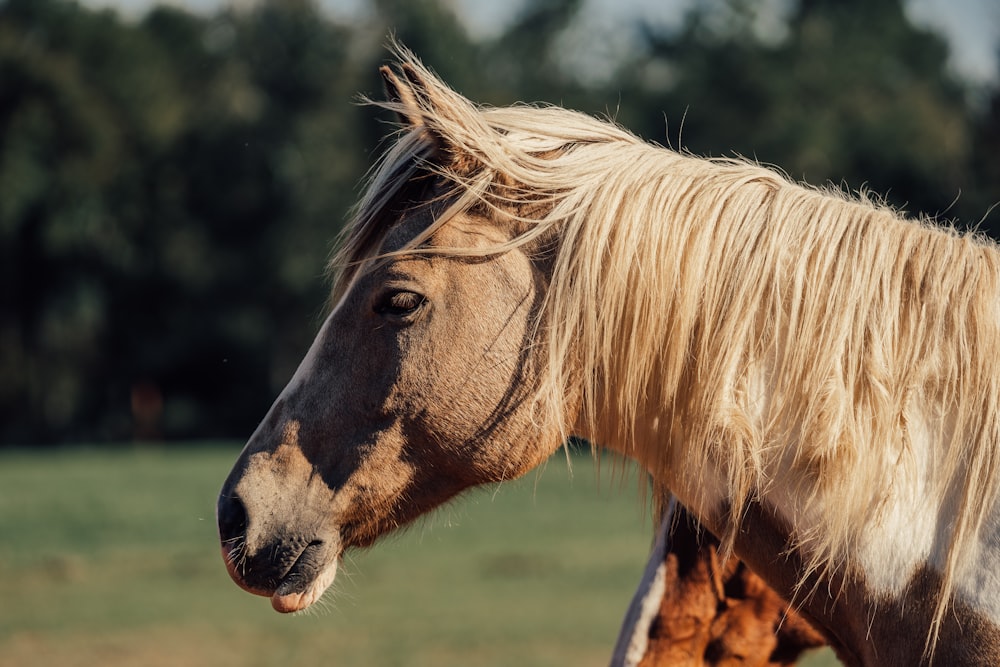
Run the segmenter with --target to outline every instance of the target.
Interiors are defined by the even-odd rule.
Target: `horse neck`
[[[824,456],[839,456],[836,425],[817,433],[799,421],[803,414],[770,409],[780,368],[788,368],[791,336],[773,325],[764,308],[781,295],[801,293],[805,268],[769,283],[753,275],[737,275],[728,252],[750,247],[775,255],[763,273],[780,271],[789,245],[798,253],[832,229],[814,210],[844,206],[837,223],[843,235],[881,234],[907,224],[888,212],[811,193],[793,196],[807,222],[773,237],[745,224],[715,216],[702,226],[662,224],[653,233],[640,229],[621,234],[640,255],[632,268],[611,250],[610,271],[631,280],[612,299],[583,280],[576,287],[619,315],[616,322],[602,324],[602,338],[588,348],[612,350],[597,363],[584,362],[585,373],[598,378],[585,391],[584,409],[577,433],[637,460],[649,470],[657,485],[672,492],[741,557],[754,564],[777,590],[802,600],[804,590],[841,591],[836,603],[816,597],[815,616],[845,632],[844,646],[866,646],[867,628],[847,623],[847,615],[875,627],[884,616],[875,613],[916,595],[930,603],[911,608],[914,627],[907,642],[923,648],[914,638],[928,635],[945,574],[952,568],[954,614],[944,619],[942,637],[954,631],[957,616],[990,634],[1000,623],[1000,580],[976,574],[996,571],[1000,565],[1000,507],[994,506],[959,572],[948,558],[954,519],[968,509],[961,478],[949,479],[942,470],[954,469],[954,459],[947,456],[950,426],[932,396],[908,405],[902,430],[898,422],[873,423],[866,441],[887,444],[878,453],[836,470],[835,484],[824,477]],[[898,250],[894,241],[860,247],[852,257],[829,260],[871,266],[922,243],[935,244],[933,252],[958,257],[965,251],[940,232],[923,229]],[[728,319],[726,310],[697,311],[705,301],[734,295],[757,301],[763,315]],[[773,540],[746,540],[758,527],[750,517],[753,507],[759,516],[773,518]],[[763,203],[780,190],[772,181],[750,179],[743,184]],[[996,257],[986,262],[961,264],[971,280],[989,272],[982,284],[990,285]],[[796,568],[774,567],[775,555],[790,553],[800,560]],[[664,292],[652,269],[668,273],[675,288]],[[804,376],[794,378],[808,395],[822,392]],[[719,225],[729,237],[712,248],[710,236]],[[686,250],[700,244],[709,254],[685,256]],[[955,308],[955,301],[946,299],[937,309]],[[934,282],[937,276],[925,273],[916,279]],[[851,607],[866,610],[864,614],[846,614]],[[663,343],[649,343],[651,330]],[[806,308],[836,307],[815,302]]]
[[[731,550],[824,633],[845,665],[927,665],[926,644],[942,590],[949,529],[960,503],[957,490],[938,503],[926,487],[933,468],[942,465],[929,448],[916,464],[921,471],[914,486],[894,485],[883,509],[882,521],[859,530],[851,556],[831,571],[815,570],[805,540],[823,527],[822,519],[807,512],[785,461],[772,472],[776,481],[743,507],[739,529],[732,535]],[[1000,505],[995,505],[976,545],[978,553],[955,583],[947,615],[943,618],[931,662],[938,665],[1000,665],[1000,586],[993,573],[1000,571]],[[590,434],[596,441],[610,443],[610,448],[639,460],[654,476],[654,485],[673,491],[706,528],[721,538],[729,533],[732,491],[725,474],[679,447],[667,462],[621,439],[622,430],[610,422],[600,423],[601,430]],[[632,437],[666,438],[660,418],[647,416],[632,430]],[[833,495],[823,502],[837,503]]]

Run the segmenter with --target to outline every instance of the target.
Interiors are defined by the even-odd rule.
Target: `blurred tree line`
[[[370,0],[360,20],[334,21],[309,0],[278,0],[204,16],[162,6],[134,20],[64,0],[0,0],[0,415],[0,444],[248,436],[293,371],[319,325],[325,297],[324,266],[333,239],[387,128],[374,112],[354,104],[358,92],[378,94],[377,66],[386,59],[385,36],[395,34],[460,91],[482,102],[547,101],[611,116],[647,139],[708,155],[742,155],[780,166],[794,179],[872,190],[903,210],[936,214],[995,233],[999,215],[986,215],[1000,196],[1000,89],[973,86],[951,73],[944,38],[909,23],[900,0],[801,0],[775,20],[774,4],[744,0],[711,0],[697,5],[677,27],[633,24],[632,48],[594,73],[577,55],[588,50],[580,0],[533,1],[497,33],[475,39],[447,0]]]

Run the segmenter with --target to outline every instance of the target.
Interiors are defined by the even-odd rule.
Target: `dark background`
[[[938,216],[997,236],[1000,213],[989,211],[1000,199],[1000,87],[960,80],[950,67],[944,37],[909,23],[900,0],[803,0],[793,2],[778,31],[761,29],[761,2],[727,0],[702,3],[673,28],[635,23],[628,28],[628,49],[594,73],[592,65],[566,55],[582,19],[579,0],[538,0],[489,38],[474,38],[446,1],[370,0],[366,20],[339,24],[307,0],[264,1],[253,8],[198,15],[163,6],[134,19],[60,0],[0,0],[0,441],[0,445],[247,437],[293,371],[320,323],[327,287],[322,272],[334,238],[387,129],[377,114],[354,103],[356,93],[380,93],[376,69],[388,57],[383,45],[393,33],[458,90],[480,102],[546,101],[611,116],[645,138],[704,155],[742,155],[779,166],[797,180],[877,193],[898,209]]]

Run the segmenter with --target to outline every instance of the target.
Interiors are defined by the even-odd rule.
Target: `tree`
[[[92,13],[58,2],[17,0],[0,6],[0,145],[0,259],[5,284],[15,287],[4,291],[0,320],[2,346],[0,399],[7,417],[2,428],[6,438],[45,438],[69,428],[102,401],[102,391],[87,381],[103,360],[100,349],[108,328],[110,285],[117,275],[130,269],[135,258],[135,247],[127,222],[111,214],[107,192],[113,188],[119,164],[128,160],[128,151],[108,89],[93,85],[93,68],[99,68],[104,50],[143,48],[107,13]]]
[[[247,434],[302,355],[324,298],[322,276],[329,239],[335,235],[364,162],[348,92],[357,84],[347,59],[346,32],[323,19],[312,3],[269,2],[248,13],[225,12],[209,19],[166,8],[155,9],[140,24],[126,24],[110,11],[93,12],[58,0],[11,0],[0,8],[0,229],[4,278],[16,288],[3,296],[0,404],[7,417],[0,426],[0,440],[25,442],[141,436],[181,437]]]
[[[975,189],[969,193],[970,206],[974,212],[972,221],[977,222],[975,215],[976,211],[981,216],[980,229],[1000,240],[1000,149],[1000,90],[1000,86],[996,86],[975,118],[972,163],[971,173],[973,173]],[[1000,62],[1000,43],[996,51],[999,64]]]
[[[610,80],[582,77],[562,47],[580,26],[583,0],[529,2],[506,30],[488,39],[474,40],[446,0],[371,0],[374,21],[348,27],[331,22],[310,0],[274,0],[206,16],[160,6],[135,23],[67,0],[0,0],[0,280],[13,287],[0,293],[0,444],[141,438],[246,437],[302,358],[326,307],[323,264],[390,120],[354,103],[358,91],[378,96],[386,35],[393,34],[468,97],[491,104],[543,100],[596,113],[618,107],[617,120],[653,141],[672,139],[699,154],[740,154],[783,166],[794,178],[867,187],[912,210],[941,211],[965,193],[947,213],[974,224],[999,199],[1000,94],[994,89],[984,110],[969,105],[965,87],[948,74],[943,40],[908,23],[899,0],[804,0],[776,19],[751,0],[716,0],[698,5],[678,30],[645,28],[643,40]]]
[[[818,184],[829,180],[855,190],[864,187],[883,195],[897,207],[934,214],[939,212],[970,217],[961,200],[952,204],[970,178],[968,164],[971,142],[965,89],[947,70],[947,46],[941,37],[908,23],[901,0],[805,0],[794,7],[784,23],[786,36],[761,31],[761,5],[733,0],[718,5],[695,10],[677,34],[648,31],[649,54],[640,64],[634,84],[650,101],[644,108],[664,107],[678,129],[683,118],[683,144],[698,154],[738,154],[781,166],[794,178]],[[647,121],[644,127],[662,131],[661,118]]]

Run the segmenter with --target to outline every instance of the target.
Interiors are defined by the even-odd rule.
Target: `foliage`
[[[944,39],[908,23],[898,0],[847,3],[828,0],[802,1],[787,18],[787,36],[774,42],[774,35],[760,32],[761,16],[748,1],[728,3],[727,20],[719,20],[719,9],[693,12],[678,35],[649,33],[650,54],[642,64],[647,74],[643,90],[652,92],[668,72],[672,80],[661,99],[669,117],[684,118],[682,143],[698,154],[740,154],[779,166],[794,178],[819,185],[828,181],[856,190],[864,187],[883,195],[898,208],[931,214],[943,212],[978,221],[985,210],[965,207],[964,197],[951,207],[959,193],[976,185],[969,160],[974,139],[963,85],[949,73]],[[649,110],[656,107],[648,103],[638,108]]]
[[[368,162],[355,131],[357,110],[349,104],[357,83],[346,63],[346,31],[323,20],[309,3],[276,3],[245,14],[229,12],[206,19],[161,7],[133,26],[106,12],[94,13],[62,2],[22,0],[1,6],[0,59],[3,75],[0,221],[6,282],[16,287],[3,309],[3,408],[10,414],[0,438],[31,441],[102,435],[113,437],[243,433],[251,426],[250,413],[263,413],[279,377],[287,375],[311,336],[310,325],[322,301],[322,270],[327,244],[353,195],[350,185]]]
[[[947,46],[940,37],[910,25],[899,0],[801,0],[779,21],[767,20],[774,3],[722,0],[698,4],[677,29],[636,26],[640,38],[607,80],[587,78],[565,56],[567,34],[582,42],[582,0],[541,0],[527,5],[504,30],[477,40],[445,0],[370,0],[370,18],[348,26],[323,15],[311,0],[272,0],[206,17],[163,6],[134,22],[66,0],[0,0],[0,277],[7,288],[0,295],[0,444],[248,435],[305,351],[324,309],[324,267],[328,251],[387,125],[353,102],[356,92],[376,94],[385,36],[394,33],[462,92],[492,104],[541,99],[594,112],[617,108],[616,119],[651,140],[676,142],[700,154],[741,154],[782,166],[795,178],[869,188],[910,211],[944,212],[974,225],[999,198],[1000,90],[977,96],[947,68]]]

